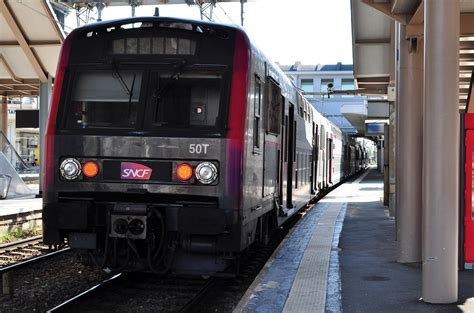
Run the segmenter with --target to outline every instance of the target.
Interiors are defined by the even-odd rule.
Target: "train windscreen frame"
[[[156,70],[136,69],[127,68],[119,70],[106,69],[98,70],[76,70],[68,84],[67,100],[63,103],[64,109],[60,131],[79,133],[106,133],[110,132],[131,133],[142,132],[170,136],[174,133],[178,136],[194,136],[197,131],[201,135],[222,135],[225,126],[229,97],[230,81],[226,70],[208,69],[201,69],[196,67],[182,71],[178,77],[171,69]]]
[[[200,33],[190,34],[183,30],[154,32],[150,35],[151,30],[133,29],[78,38],[73,45],[70,65],[65,74],[65,85],[62,90],[57,131],[64,134],[169,136],[174,137],[224,137],[227,127],[227,117],[230,98],[233,50],[233,34],[229,33],[225,36]],[[142,37],[151,42],[160,36],[176,38],[179,45],[175,55],[157,53],[153,55],[154,50],[150,50],[151,54],[140,54]],[[137,54],[131,55],[127,46],[124,54],[113,53],[118,39],[130,37],[137,41]],[[181,53],[181,38],[188,38],[186,46],[190,46],[189,54]],[[87,115],[88,111],[102,113],[92,118],[86,119],[78,116]],[[97,89],[88,94],[77,90],[85,87]],[[92,73],[102,73],[97,77],[90,77]],[[88,100],[86,104],[76,104],[81,100]],[[98,106],[95,110],[86,106]],[[103,86],[109,89],[102,93]],[[167,52],[165,39],[165,46],[163,51]],[[117,90],[113,96],[112,90]],[[97,98],[101,93],[103,98]],[[108,116],[105,112],[112,112]]]

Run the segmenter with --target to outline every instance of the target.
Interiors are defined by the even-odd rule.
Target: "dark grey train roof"
[[[208,27],[225,29],[230,30],[239,30],[245,33],[245,32],[239,25],[219,24],[219,23],[196,20],[179,18],[169,17],[161,17],[150,16],[146,17],[136,17],[120,19],[105,21],[86,25],[76,29],[72,32],[80,31],[79,32],[85,31],[89,31],[119,26],[128,24],[144,22],[154,22],[183,23],[192,24],[198,26],[204,26]]]

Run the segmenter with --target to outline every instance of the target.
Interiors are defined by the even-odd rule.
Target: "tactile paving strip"
[[[320,219],[308,245],[302,259],[294,282],[284,308],[283,312],[293,313],[296,312],[325,312],[328,271],[334,231],[336,222],[340,212],[343,203],[332,203]]]

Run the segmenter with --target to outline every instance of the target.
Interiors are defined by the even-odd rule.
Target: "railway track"
[[[13,267],[20,264],[24,264],[33,260],[37,260],[70,250],[67,247],[63,248],[55,247],[54,249],[42,243],[42,236],[36,236],[0,245],[0,272],[5,272],[7,268],[15,269]]]
[[[215,285],[217,278],[203,279],[196,279],[173,277],[160,277],[147,274],[122,273],[116,275],[93,287],[85,291],[47,311],[56,313],[61,312],[133,312],[192,312],[199,303]]]
[[[267,245],[258,244],[252,249],[243,261],[239,274],[235,277],[229,278],[216,277],[208,279],[183,278],[168,276],[163,277],[140,273],[126,273],[118,274],[91,288],[69,299],[46,312],[62,312],[180,312],[184,313],[195,312],[229,312],[238,302],[267,260],[281,241],[296,222],[311,208],[310,204],[299,214],[294,216],[272,239]],[[221,299],[215,299],[217,295]]]
[[[211,278],[207,280],[199,279],[154,276],[149,274],[125,273],[116,275],[49,310],[48,312],[172,312],[231,312],[274,251],[292,228],[313,206],[316,202],[330,191],[330,189],[311,201],[272,236],[268,244],[256,244],[242,261],[239,273],[236,277],[228,278]]]

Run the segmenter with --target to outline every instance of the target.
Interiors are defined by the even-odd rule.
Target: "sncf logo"
[[[149,180],[151,176],[152,172],[152,169],[144,165],[136,163],[128,162],[122,162],[121,165],[121,179],[136,180]]]

